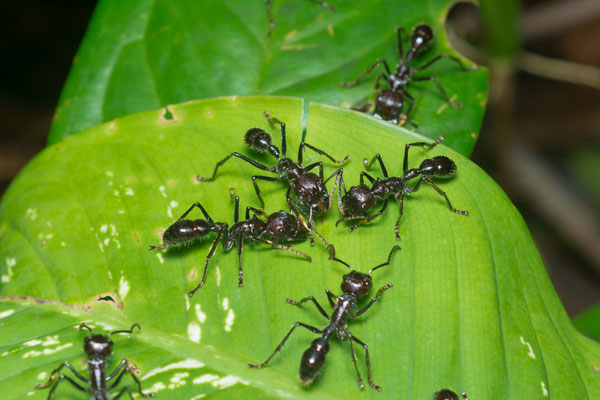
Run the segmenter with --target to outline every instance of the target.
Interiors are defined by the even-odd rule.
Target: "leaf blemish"
[[[195,322],[190,322],[188,325],[187,334],[188,332],[188,337],[192,342],[199,343],[201,338],[201,329],[199,325]]]
[[[198,377],[193,380],[193,384],[200,384],[212,382],[220,378],[219,377],[218,375],[210,374],[205,374],[203,375]]]
[[[47,372],[43,371],[45,372],[41,372],[37,377],[38,380],[45,380],[47,376]]]
[[[160,185],[158,189],[162,196],[166,198],[167,197],[166,190],[165,186],[164,185]]]
[[[541,388],[543,396],[548,397],[549,394],[545,384],[545,382],[541,381]]]
[[[229,308],[229,301],[227,297],[224,297],[222,301],[222,307],[226,312]]]
[[[130,289],[129,283],[125,280],[123,274],[120,279],[118,292],[121,299],[121,300],[125,300],[126,297]]]
[[[194,359],[188,359],[181,361],[166,365],[166,366],[154,369],[148,372],[142,379],[143,380],[167,371],[177,369],[195,369],[204,368],[205,364]]]
[[[536,356],[529,342],[526,342],[522,336],[520,338],[521,343],[527,347],[529,351],[527,355],[531,358],[536,360]]]
[[[295,36],[298,32],[298,30],[296,29],[293,30],[287,33],[284,37],[285,40],[289,40]]]
[[[220,270],[218,266],[216,268],[216,284],[218,288],[220,286],[221,278]]]
[[[249,384],[249,382],[244,381],[240,378],[235,376],[230,375],[222,378],[211,383],[213,384],[210,384],[214,387],[218,387],[219,389],[223,389],[234,385],[238,383]]]
[[[198,320],[200,323],[204,323],[206,320],[206,314],[202,312],[200,305],[201,304],[196,304],[195,306],[195,310],[196,316]]]
[[[164,259],[162,255],[162,254],[157,252],[156,255],[156,256],[161,264],[164,264]]]
[[[165,125],[168,124],[175,124],[179,122],[179,120],[173,112],[169,107],[169,106],[164,107],[164,112],[160,114],[159,119],[160,122]]]
[[[36,219],[38,215],[37,213],[37,209],[33,208],[29,208],[26,210],[26,214],[32,221]]]
[[[135,193],[134,192],[131,187],[126,187],[125,190],[125,195],[130,196],[134,196]]]
[[[16,258],[8,258],[8,256],[5,260],[7,267],[7,273],[2,275],[0,280],[4,283],[10,282],[14,274],[13,268],[16,264]],[[11,311],[10,313],[5,316],[7,316],[13,313]]]
[[[188,372],[183,372],[181,373],[175,373],[172,378],[171,376],[170,382],[172,383],[168,385],[169,390],[170,389],[174,389],[179,387],[185,384],[187,382],[183,379],[188,378],[189,374]]]
[[[327,30],[329,34],[329,35],[333,37],[334,35],[334,29],[332,25],[330,23],[327,28]]]
[[[50,355],[63,350],[72,346],[74,344],[72,343],[69,343],[56,347],[52,349],[45,349],[41,352],[33,350],[26,353],[21,357],[23,358],[36,357],[42,355]]]
[[[231,330],[231,328],[234,322],[235,317],[234,313],[232,309],[229,309],[225,322],[224,330],[228,332],[232,331]]]
[[[10,309],[0,313],[0,319],[5,318],[13,314],[15,311],[14,309]]]

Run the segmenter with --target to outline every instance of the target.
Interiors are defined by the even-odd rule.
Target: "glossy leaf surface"
[[[338,293],[345,266],[330,261],[322,244],[297,243],[294,247],[313,256],[312,264],[294,254],[260,245],[246,246],[243,254],[245,287],[237,288],[237,253],[218,248],[209,267],[207,285],[190,300],[184,294],[197,283],[211,240],[161,254],[147,250],[148,244],[159,244],[162,231],[195,201],[201,201],[215,221],[232,221],[233,207],[228,192],[233,186],[245,205],[258,206],[249,176],[262,172],[236,158],[224,165],[215,182],[197,183],[196,174],[209,175],[217,161],[234,150],[273,166],[273,159],[244,148],[243,133],[252,126],[268,130],[279,145],[279,127],[270,127],[261,113],[266,109],[288,124],[288,153],[294,158],[301,134],[302,103],[294,98],[216,98],[172,106],[167,120],[162,110],[128,116],[73,136],[47,149],[25,168],[6,193],[0,207],[0,271],[3,296],[27,295],[54,302],[38,304],[13,298],[0,303],[1,384],[6,399],[45,398],[47,392],[32,389],[65,359],[83,370],[82,334],[73,329],[83,320],[112,329],[125,329],[137,321],[143,328],[128,338],[118,335],[112,367],[121,357],[129,358],[140,368],[143,386],[164,399],[198,398],[201,394],[226,398],[354,398],[360,394],[348,344],[333,338],[324,371],[310,388],[303,388],[296,379],[300,357],[315,335],[299,328],[269,366],[261,370],[248,369],[246,364],[263,362],[297,320],[321,328],[327,322],[309,302],[301,310],[285,303],[287,297],[298,300],[312,294],[329,311],[324,289]],[[429,398],[443,386],[465,392],[473,399],[600,398],[600,346],[576,332],[559,302],[523,220],[499,187],[474,164],[442,145],[432,149],[411,148],[409,166],[416,166],[426,157],[443,154],[457,162],[458,176],[438,184],[457,208],[470,210],[470,216],[455,215],[433,189],[425,185],[406,200],[400,230],[402,241],[395,241],[393,229],[397,216],[397,202],[392,202],[383,216],[349,234],[346,225],[335,227],[336,211],[317,220],[318,231],[336,246],[338,256],[363,272],[384,261],[393,245],[401,245],[390,266],[373,272],[374,288],[394,284],[370,310],[349,323],[350,331],[369,346],[374,381],[383,387],[381,394],[367,387],[359,396],[376,399]],[[350,153],[344,175],[348,187],[357,183],[364,158],[380,152],[390,174],[400,175],[405,143],[424,140],[410,132],[352,111],[314,104],[307,119],[306,141],[340,158]],[[284,208],[285,183],[260,182],[268,213]],[[59,387],[61,395],[82,399],[65,382]],[[358,367],[365,377],[364,352],[358,347]],[[306,164],[322,158],[306,150]],[[324,158],[326,174],[337,167]],[[106,299],[109,295],[119,307],[108,307]],[[381,176],[376,165],[369,173]]]
[[[396,26],[401,24],[409,34],[416,24],[427,23],[433,27],[436,35],[433,47],[415,60],[414,65],[419,67],[441,52],[456,55],[450,47],[442,27],[452,0],[409,1],[387,0],[369,1],[347,0],[334,2],[337,9],[334,13],[308,0],[272,1],[275,26],[272,37],[267,37],[268,24],[264,1],[207,0],[201,1],[136,0],[117,2],[107,0],[99,3],[62,94],[48,142],[55,143],[72,134],[118,117],[185,101],[216,96],[265,94],[302,97],[307,100],[348,107],[361,105],[372,98],[377,73],[385,71],[380,67],[357,87],[343,88],[341,82],[354,80],[368,67],[381,57],[388,60],[392,69],[398,61]],[[419,76],[435,75],[452,99],[465,105],[460,109],[449,107],[432,82],[411,82],[409,91],[417,102],[410,118],[419,124],[418,133],[434,138],[442,134],[447,136],[447,145],[466,155],[470,154],[477,139],[487,98],[487,71],[483,69],[469,72],[462,71],[451,61],[443,60]],[[408,49],[408,39],[405,34],[404,49]]]

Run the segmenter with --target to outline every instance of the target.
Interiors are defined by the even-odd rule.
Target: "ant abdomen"
[[[414,28],[414,30],[411,39],[412,46],[416,54],[427,50],[431,43],[432,43],[434,34],[432,28],[428,25],[423,24]]]
[[[244,137],[246,144],[253,149],[260,152],[264,152],[266,151],[272,154],[276,157],[279,157],[279,151],[271,142],[271,137],[268,133],[263,130],[259,128],[250,128],[246,133]]]
[[[299,378],[303,385],[309,386],[318,374],[325,363],[325,357],[329,349],[328,341],[322,337],[320,337],[312,341],[311,345],[303,354],[301,361],[299,373]]]
[[[387,121],[397,119],[402,113],[404,102],[404,96],[401,91],[397,91],[390,89],[380,91],[376,97],[374,114],[382,119]]]
[[[207,234],[211,231],[211,227],[207,221],[199,219],[197,220],[190,220],[182,219],[175,222],[164,231],[163,236],[163,243],[168,246],[179,246],[191,243],[192,241],[201,237]]]
[[[452,160],[445,156],[437,156],[431,159],[427,159],[422,162],[419,169],[422,175],[427,176],[433,177],[439,179],[448,179],[454,176],[456,173],[457,168],[455,163]]]
[[[267,234],[268,235],[276,240],[283,238],[287,240],[304,240],[307,235],[306,231],[300,229],[297,219],[294,216],[283,211],[279,211],[270,215],[267,220],[265,229]]]
[[[361,183],[360,185],[351,187],[349,191],[342,197],[342,207],[344,211],[344,216],[349,217],[363,216],[368,217],[368,211],[372,208],[375,203],[375,197],[369,187]]]

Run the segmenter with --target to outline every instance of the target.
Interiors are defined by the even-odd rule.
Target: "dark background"
[[[473,159],[500,183],[524,216],[559,294],[569,314],[574,316],[600,301],[600,89],[600,69],[596,73],[597,88],[552,80],[517,71],[509,80],[498,79],[494,72],[488,112]],[[4,191],[17,172],[36,154],[44,148],[53,113],[73,59],[94,9],[95,0],[70,0],[30,1],[20,3],[4,2],[0,5],[3,32],[0,44],[1,83],[0,91],[0,193]],[[600,0],[530,1],[524,1],[520,24],[525,51],[586,65],[600,67]],[[484,44],[485,36],[471,7],[465,6],[452,12],[452,17],[474,43]],[[565,69],[574,76],[580,76],[577,69]]]

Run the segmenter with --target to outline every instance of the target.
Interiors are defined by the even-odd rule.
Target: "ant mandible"
[[[259,128],[252,128],[245,133],[245,143],[255,150],[262,152],[266,151],[278,160],[276,167],[268,167],[237,152],[233,152],[217,163],[211,177],[207,178],[200,176],[196,176],[199,181],[213,181],[219,168],[233,156],[241,159],[259,169],[278,174],[274,177],[256,175],[251,177],[255,190],[261,205],[260,210],[264,210],[264,203],[256,180],[275,181],[287,179],[289,186],[285,196],[292,210],[296,212],[298,207],[304,209],[308,217],[308,224],[312,230],[314,226],[313,217],[320,215],[331,208],[331,204],[335,187],[334,185],[331,197],[325,185],[328,181],[337,176],[342,172],[341,168],[337,170],[326,179],[324,179],[322,162],[318,161],[305,167],[302,166],[303,154],[303,148],[307,147],[319,154],[325,156],[333,162],[339,164],[345,163],[350,156],[346,156],[343,160],[336,160],[325,152],[305,142],[300,143],[297,163],[286,157],[287,144],[286,139],[286,125],[278,119],[272,117],[266,110],[264,114],[271,125],[279,124],[281,128],[282,141],[281,158],[279,149],[271,143],[271,135]],[[296,201],[290,196],[293,191],[301,205],[297,207]],[[319,175],[309,172],[317,166],[319,170]]]
[[[78,379],[88,385],[88,387],[83,387],[73,379],[63,374],[59,375],[54,384],[51,388],[47,399],[50,400],[58,385],[63,379],[66,380],[77,389],[91,394],[90,400],[118,400],[126,391],[133,400],[132,390],[129,386],[124,387],[115,397],[110,397],[108,392],[112,390],[119,384],[125,373],[129,373],[137,387],[137,392],[144,398],[155,397],[155,393],[143,393],[140,382],[133,372],[136,368],[133,364],[126,359],[123,359],[112,373],[106,376],[107,360],[112,353],[113,343],[109,337],[118,333],[132,333],[135,327],[141,329],[139,324],[135,323],[129,330],[122,330],[114,331],[106,335],[94,334],[91,328],[84,323],[82,323],[77,330],[81,331],[85,327],[92,334],[84,339],[84,350],[89,359],[88,365],[90,380],[81,375],[70,363],[66,361],[53,371],[46,383],[36,385],[36,388],[41,389],[47,388],[55,379],[56,374],[60,372],[63,367],[67,367]],[[112,379],[116,379],[112,384],[108,385]]]
[[[352,187],[347,192],[343,179],[343,175],[339,177],[338,208],[340,213],[343,217],[336,222],[336,226],[343,221],[361,219],[358,223],[349,228],[350,233],[363,224],[371,221],[381,215],[386,209],[390,196],[400,201],[399,215],[395,225],[395,231],[396,239],[400,241],[399,226],[403,212],[404,197],[418,190],[422,182],[424,182],[435,189],[437,193],[444,197],[451,211],[461,215],[468,215],[469,212],[456,209],[452,206],[447,194],[434,183],[432,179],[451,179],[456,173],[456,164],[446,156],[438,156],[422,161],[419,168],[408,170],[408,156],[409,148],[415,146],[432,148],[445,139],[443,135],[432,143],[420,142],[406,144],[403,163],[403,175],[399,177],[390,177],[380,155],[376,154],[370,161],[364,160],[365,168],[369,169],[376,158],[381,168],[384,178],[374,178],[362,170],[360,176],[360,185]],[[377,200],[382,200],[383,204],[380,210],[371,217],[368,212],[373,206]],[[408,185],[408,181],[420,177],[419,181],[412,188]],[[365,177],[370,181],[371,188],[364,184]],[[344,197],[340,196],[342,188],[344,189]]]
[[[436,392],[434,395],[433,399],[436,400],[459,400],[459,398],[457,394],[453,391],[449,389],[443,389],[441,390]],[[461,395],[462,396],[464,400],[468,400],[468,398],[465,392],[462,392]]]
[[[370,386],[378,391],[382,389],[372,381],[369,353],[367,344],[355,337],[348,329],[347,322],[368,310],[381,296],[384,291],[392,287],[392,283],[387,284],[379,289],[376,295],[363,307],[356,312],[357,300],[367,295],[372,285],[372,279],[370,275],[374,270],[390,264],[392,256],[399,246],[394,246],[390,251],[387,261],[374,267],[366,274],[354,270],[345,262],[335,257],[335,252],[332,246],[330,259],[341,263],[350,269],[350,273],[344,275],[341,287],[343,294],[339,296],[334,295],[331,291],[326,290],[327,298],[333,310],[330,317],[323,308],[313,296],[306,297],[298,301],[286,299],[287,303],[297,306],[301,306],[308,301],[312,301],[318,310],[330,323],[322,330],[300,322],[296,322],[271,355],[262,364],[247,364],[252,368],[261,368],[267,365],[275,354],[280,351],[297,326],[300,326],[322,336],[312,341],[310,346],[302,355],[299,372],[299,378],[302,384],[310,385],[318,374],[324,365],[326,355],[329,350],[329,341],[335,334],[341,340],[349,339],[352,358],[358,378],[360,389],[365,388],[357,364],[353,341],[364,348],[367,372],[367,378]]]
[[[269,23],[269,30],[266,37],[270,37],[272,35],[275,25],[275,24],[271,8],[271,0],[265,0],[265,6]],[[326,2],[321,0],[311,0],[321,5],[323,7],[333,12],[337,11],[334,7],[330,5]]]
[[[294,249],[290,246],[279,244],[283,241],[296,241],[306,239],[306,232],[296,217],[282,211],[267,215],[263,211],[247,206],[245,220],[239,222],[239,197],[235,196],[234,224],[230,227],[227,223],[214,222],[210,216],[199,202],[195,203],[170,226],[166,229],[163,235],[163,246],[149,246],[149,250],[159,250],[170,247],[177,247],[190,244],[212,232],[217,233],[206,258],[203,274],[200,282],[195,288],[188,292],[188,296],[193,296],[205,284],[208,265],[221,238],[223,250],[228,251],[237,243],[238,253],[238,286],[243,286],[243,278],[242,255],[244,241],[264,243],[276,248],[292,252],[312,261],[310,256]],[[189,220],[184,218],[192,211],[194,207],[199,207],[206,219]],[[257,215],[266,216],[266,222],[257,217]],[[251,210],[253,214],[251,218],[250,214]],[[322,239],[328,248],[328,244]]]
[[[420,67],[414,68],[410,64],[415,56],[426,51],[433,42],[434,32],[429,25],[423,24],[414,28],[411,38],[411,47],[404,57],[402,42],[402,34],[404,30],[401,26],[397,27],[399,63],[393,73],[386,60],[381,58],[363,72],[354,82],[342,82],[342,86],[347,87],[355,86],[368,74],[382,63],[386,71],[378,74],[374,90],[375,103],[374,116],[398,125],[399,122],[412,124],[416,129],[416,124],[410,121],[408,117],[414,106],[415,99],[405,90],[410,82],[429,81],[433,82],[448,104],[453,107],[460,108],[462,104],[453,102],[434,76],[414,77],[417,73],[425,70],[441,59],[448,59],[456,63],[463,71],[469,71],[476,68],[466,68],[458,58],[442,53]],[[379,91],[380,82],[382,78],[388,85],[387,89]],[[410,103],[405,114],[402,113],[406,99]],[[362,111],[365,107],[357,108]]]

